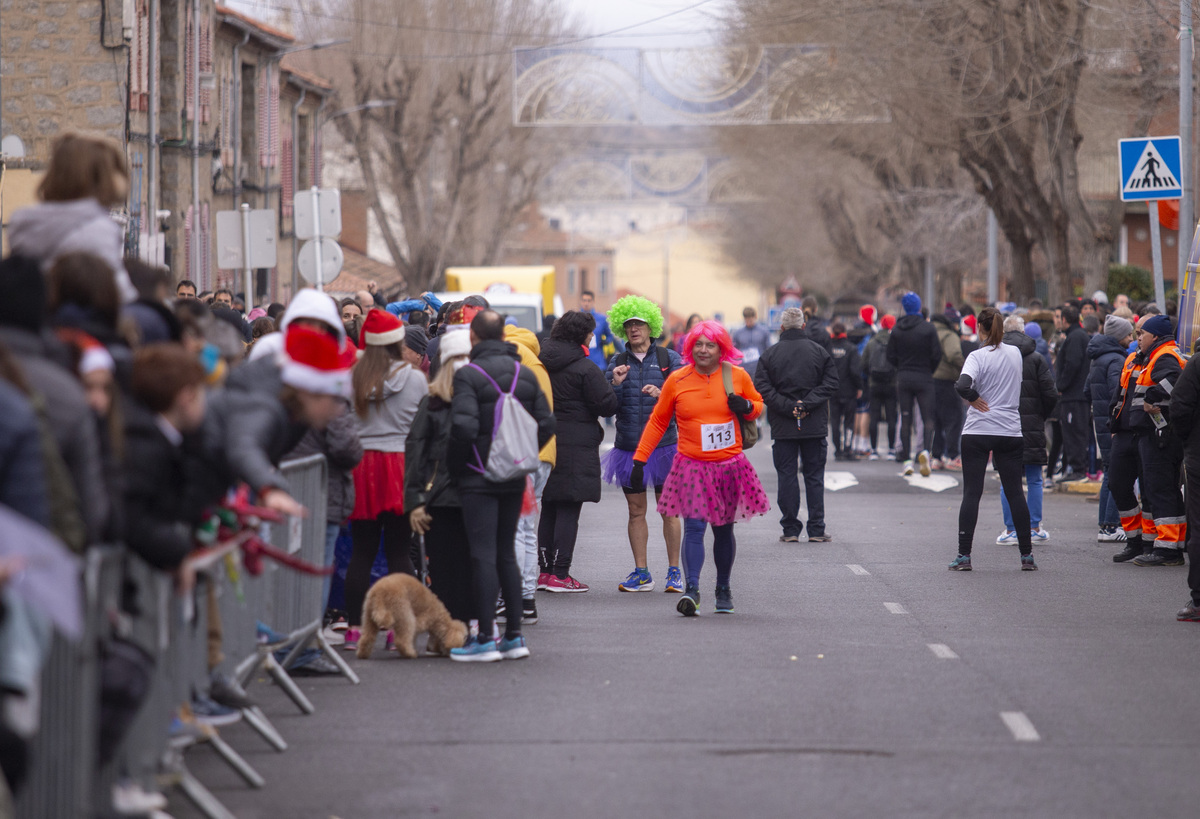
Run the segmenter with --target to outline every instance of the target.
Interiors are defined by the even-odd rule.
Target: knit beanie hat
[[[405,328],[404,342],[407,347],[419,355],[424,356],[426,352],[428,344],[428,338],[423,327],[416,326],[409,326]]]
[[[385,310],[370,310],[367,315],[363,325],[360,337],[360,346],[387,346],[401,342],[405,339],[406,329],[400,319]]]
[[[958,327],[961,320],[961,315],[957,309],[952,305],[947,305],[944,314],[949,321],[952,327]]]
[[[922,302],[920,298],[915,292],[909,291],[901,298],[901,303],[906,315],[914,315],[921,313]]]
[[[464,328],[462,329],[451,329],[440,337],[439,347],[440,363],[444,365],[449,360],[457,356],[470,354],[471,345],[469,332]]]
[[[861,307],[859,313],[860,318],[865,324],[873,326],[876,322],[877,314],[877,310],[874,305],[866,304]]]
[[[1151,317],[1143,324],[1141,329],[1152,334],[1157,337],[1169,337],[1175,335],[1170,318],[1162,314]]]
[[[45,278],[37,262],[20,256],[12,255],[0,261],[0,291],[4,294],[0,301],[0,325],[15,327],[37,333],[43,325],[46,308]]]
[[[1126,319],[1113,315],[1109,315],[1105,320],[1103,328],[1104,335],[1112,337],[1118,341],[1122,340],[1134,332],[1133,323]]]
[[[303,326],[289,328],[286,333],[284,358],[281,367],[281,378],[284,383],[295,388],[319,394],[349,396],[351,381],[351,369],[357,357],[352,346],[346,344],[340,352],[338,343],[328,333]]]
[[[286,331],[293,320],[304,318],[319,321],[327,325],[338,334],[339,347],[345,338],[345,332],[338,308],[329,296],[312,288],[304,288],[296,293],[283,315],[279,325],[280,331]]]
[[[1035,322],[1030,322],[1025,324],[1025,328],[1024,331],[1027,336],[1034,339],[1043,339],[1043,333],[1040,325]]]
[[[896,321],[896,316],[889,314],[882,316],[881,323],[882,328],[889,331],[894,328]]]

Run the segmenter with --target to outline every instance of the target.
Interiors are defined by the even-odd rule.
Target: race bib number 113
[[[707,452],[722,450],[734,445],[736,440],[733,420],[723,424],[701,424],[702,451]]]

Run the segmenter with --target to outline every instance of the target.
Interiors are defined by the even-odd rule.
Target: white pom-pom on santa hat
[[[338,342],[327,333],[302,326],[292,326],[286,331],[285,353],[281,367],[281,376],[284,383],[295,388],[315,393],[348,397],[350,393],[351,379],[351,369],[356,359],[353,347],[347,345],[344,350],[339,350]]]

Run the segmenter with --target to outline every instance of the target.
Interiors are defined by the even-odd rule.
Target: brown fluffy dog
[[[432,592],[413,576],[399,573],[384,576],[372,586],[365,598],[362,615],[362,631],[356,654],[359,659],[370,659],[379,631],[393,630],[396,648],[401,656],[416,659],[415,637],[422,632],[429,632],[428,650],[435,650],[448,657],[451,648],[463,647],[468,635],[468,628],[463,622],[452,619],[448,611]]]

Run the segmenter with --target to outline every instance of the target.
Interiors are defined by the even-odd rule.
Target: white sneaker
[[[164,810],[167,806],[167,799],[163,794],[146,790],[139,784],[128,780],[124,780],[113,785],[112,792],[113,810],[119,814],[124,815],[143,816],[151,812]]]
[[[910,476],[914,474],[914,466],[912,460],[908,460],[904,462],[904,476]]]
[[[1031,530],[1031,539],[1035,542],[1044,542],[1048,540],[1051,535],[1039,525],[1039,529]]]
[[[918,458],[919,470],[922,477],[929,477],[931,473],[931,460],[928,452],[923,450],[919,453]]]
[[[1127,538],[1126,534],[1122,528],[1116,527],[1111,531],[1107,531],[1103,528],[1098,531],[1097,542],[1126,542]]]
[[[1005,530],[997,537],[996,542],[997,545],[1006,545],[1015,544],[1019,543],[1017,533],[1014,531],[1009,531]]]
[[[336,646],[343,645],[345,641],[345,631],[336,629],[332,626],[328,626],[322,630],[322,635],[330,646]]]

